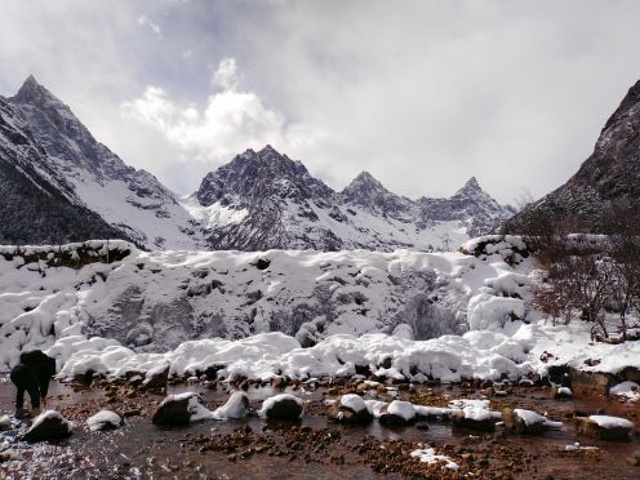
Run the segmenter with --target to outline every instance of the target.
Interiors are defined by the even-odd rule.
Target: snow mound
[[[532,426],[538,424],[544,425],[546,428],[561,429],[562,427],[562,422],[557,422],[549,420],[548,418],[535,412],[530,410],[520,409],[513,409],[514,413],[521,419],[522,419],[527,426]]]

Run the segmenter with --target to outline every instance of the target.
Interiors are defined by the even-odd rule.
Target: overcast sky
[[[361,170],[368,170],[392,191],[411,197],[452,195],[470,176],[476,176],[483,187],[502,202],[513,202],[527,191],[537,198],[564,183],[590,153],[602,126],[640,74],[638,60],[640,1],[539,1],[535,2],[428,0],[391,2],[387,0],[257,1],[94,1],[0,0],[0,94],[11,96],[30,73],[67,104],[99,139],[133,167],[148,169],[179,194],[192,193],[206,173],[248,148],[260,148],[267,143],[303,163],[314,174],[339,191]]]

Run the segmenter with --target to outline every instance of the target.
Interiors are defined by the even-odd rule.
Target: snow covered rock
[[[339,423],[363,425],[372,422],[373,416],[369,411],[365,402],[362,397],[356,394],[348,394],[342,396],[339,404],[332,406],[328,414],[330,419]]]
[[[142,386],[146,389],[154,391],[161,391],[166,389],[169,374],[170,366],[167,362],[167,364],[158,366],[153,368],[146,373],[144,381],[142,382]]]
[[[29,442],[35,442],[62,439],[71,436],[71,429],[69,421],[58,412],[54,410],[48,410],[36,417],[28,431],[20,439]]]
[[[294,421],[299,421],[303,413],[302,402],[298,397],[290,394],[279,394],[266,399],[263,403],[259,415],[263,418],[270,419],[276,419]]]
[[[452,401],[450,405],[454,410],[451,416],[453,428],[465,428],[490,432],[495,430],[495,423],[501,419],[501,414],[488,409],[490,401],[486,400],[473,400],[462,399]]]
[[[123,422],[121,417],[113,411],[107,410],[102,410],[88,419],[86,423],[90,431],[101,431],[113,429],[117,428],[121,426]]]
[[[572,390],[568,387],[562,386],[563,387],[559,387],[554,390],[554,398],[559,399],[567,399],[572,398],[573,394]]]
[[[629,436],[635,425],[629,420],[619,417],[603,415],[592,415],[588,417],[576,417],[575,420],[577,434],[588,437],[606,440],[621,441],[629,440]]]
[[[184,425],[189,423],[213,418],[212,413],[203,405],[201,396],[194,392],[185,392],[180,394],[167,396],[159,405],[152,414],[152,422],[157,425]]]
[[[640,400],[640,385],[634,382],[629,381],[625,381],[616,385],[609,390],[609,394],[612,395],[621,396],[633,401]]]
[[[237,391],[232,393],[232,394],[225,404],[213,411],[213,418],[217,420],[238,419],[246,417],[249,412],[249,398],[245,392]]]
[[[398,400],[394,400],[390,403],[381,409],[379,419],[380,423],[384,425],[406,425],[414,423],[416,418],[416,412],[412,403]]]
[[[502,412],[502,420],[508,428],[515,431],[519,434],[532,435],[542,434],[546,430],[551,428],[558,429],[562,427],[562,422],[552,422],[544,416],[540,415],[535,412],[529,410],[505,408]]]

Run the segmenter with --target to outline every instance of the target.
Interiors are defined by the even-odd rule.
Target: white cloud
[[[138,25],[149,28],[154,34],[158,36],[162,36],[162,30],[159,25],[151,20],[145,15],[140,15],[137,19]]]
[[[212,84],[225,90],[235,90],[241,80],[238,73],[237,61],[233,58],[224,58],[219,64],[212,77]]]
[[[206,104],[202,110],[193,105],[182,105],[171,99],[163,89],[155,86],[148,86],[140,97],[122,104],[121,109],[123,114],[153,127],[159,131],[173,144],[196,159],[213,164],[218,164],[228,160],[234,155],[248,148],[261,148],[268,143],[286,152],[299,151],[320,140],[323,136],[318,132],[313,132],[309,126],[298,124],[288,125],[282,114],[265,106],[256,93],[240,90],[237,64],[234,58],[225,58],[220,63],[213,77],[213,84],[223,89],[208,96]]]

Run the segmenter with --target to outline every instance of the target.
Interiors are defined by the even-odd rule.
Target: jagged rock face
[[[606,123],[597,141],[594,151],[581,166],[577,173],[562,186],[533,204],[529,208],[551,213],[559,223],[570,221],[579,231],[602,232],[607,210],[613,203],[624,205],[633,205],[640,196],[640,80],[628,92],[617,109]],[[518,222],[526,212],[521,216],[516,216],[510,224],[517,232]]]
[[[22,128],[23,133],[4,134],[5,162],[17,166],[24,143],[24,131],[28,131],[28,137],[33,146],[29,162],[35,173],[45,178],[59,193],[53,192],[48,204],[57,203],[56,195],[62,194],[76,208],[74,224],[99,221],[107,226],[101,229],[88,229],[78,228],[73,237],[53,238],[53,243],[104,237],[127,239],[147,248],[196,248],[204,245],[197,223],[170,191],[163,186],[154,176],[143,170],[137,170],[127,165],[105,146],[98,142],[68,107],[30,76],[14,97],[2,100],[3,124]],[[25,234],[15,240],[21,243],[28,242],[40,243],[46,228],[43,224],[44,232],[35,228],[32,235]],[[37,203],[33,195],[24,195],[23,200],[36,208]]]
[[[502,206],[481,188],[476,178],[472,177],[466,184],[451,197],[446,199],[436,199],[424,198],[420,199],[420,203],[423,222],[460,220],[465,226],[469,235],[475,237],[488,233],[503,221],[507,219],[517,212],[510,206]]]
[[[72,185],[51,166],[45,151],[26,124],[20,121],[13,105],[0,97],[0,194],[2,198],[0,205],[0,243],[9,244],[33,243],[38,244],[62,244],[92,238],[116,238],[129,239],[126,233],[107,223],[100,216],[83,205],[76,196]]]
[[[235,157],[230,163],[207,175],[198,190],[189,200],[202,212],[203,219],[212,229],[210,241],[214,249],[255,250],[273,248],[307,248],[323,250],[354,249],[358,248],[387,251],[402,248],[434,249],[443,245],[442,236],[451,236],[451,242],[460,242],[472,235],[485,233],[513,214],[513,209],[501,206],[480,188],[475,178],[471,180],[451,198],[411,200],[392,193],[367,172],[360,173],[342,192],[336,192],[320,181],[312,177],[304,166],[267,146],[259,152],[249,150]],[[224,225],[214,222],[211,217],[228,219]]]

